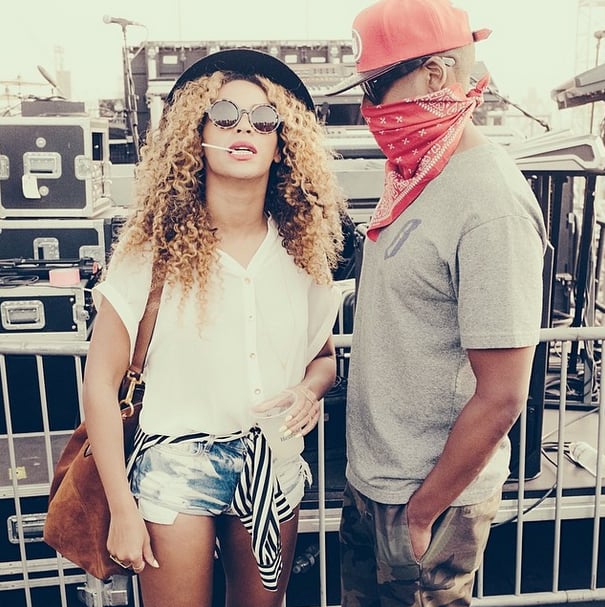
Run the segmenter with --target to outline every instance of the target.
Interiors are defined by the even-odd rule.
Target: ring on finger
[[[126,563],[122,561],[115,556],[111,554],[109,556],[111,560],[118,564],[120,566],[125,569],[129,569],[132,567],[132,563]]]

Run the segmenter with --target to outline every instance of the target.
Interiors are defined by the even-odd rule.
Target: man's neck
[[[464,129],[459,143],[454,153],[462,152],[472,148],[489,142],[489,140],[479,129],[476,125],[471,122],[470,121]]]

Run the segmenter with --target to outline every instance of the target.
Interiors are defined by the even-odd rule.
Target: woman
[[[298,508],[310,473],[300,454],[284,458],[264,457],[268,444],[254,421],[269,405],[261,404],[288,388],[297,394],[296,406],[281,430],[285,437],[308,434],[319,420],[319,400],[335,381],[335,356],[331,333],[340,299],[331,277],[342,247],[340,221],[345,202],[328,167],[329,153],[325,150],[310,95],[296,74],[278,59],[257,51],[236,49],[211,54],[190,67],[174,84],[157,131],[149,134],[137,172],[137,206],[116,248],[104,282],[93,290],[98,311],[86,365],[84,403],[88,431],[112,515],[107,547],[112,558],[139,574],[145,607],[210,607],[216,543],[225,569],[227,606],[277,607],[282,604],[292,563],[298,525]],[[178,443],[162,442],[138,455],[129,481],[125,472],[116,392],[127,365],[150,287],[163,284],[163,291],[145,369],[146,388],[140,426],[144,434],[172,437],[194,434],[197,438]],[[261,481],[266,481],[267,493],[254,492]]]

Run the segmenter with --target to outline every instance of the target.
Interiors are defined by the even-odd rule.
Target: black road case
[[[22,340],[26,338],[46,341],[85,340],[89,337],[94,316],[94,308],[90,291],[92,286],[89,280],[81,280],[79,285],[60,287],[50,286],[50,282],[41,280],[32,284],[0,288],[0,340]]]
[[[128,209],[120,207],[111,207],[97,217],[83,219],[79,218],[69,219],[46,218],[34,219],[0,219],[0,260],[4,259],[23,258],[47,260],[92,258],[103,266],[108,262],[113,244],[121,226],[127,218]]]
[[[110,168],[107,119],[84,116],[68,116],[64,117],[0,117],[0,217],[92,217],[110,205]]]

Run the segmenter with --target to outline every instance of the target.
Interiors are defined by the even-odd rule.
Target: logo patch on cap
[[[356,63],[360,60],[362,52],[362,41],[361,36],[358,30],[353,29],[352,34],[352,51],[354,60]]]

